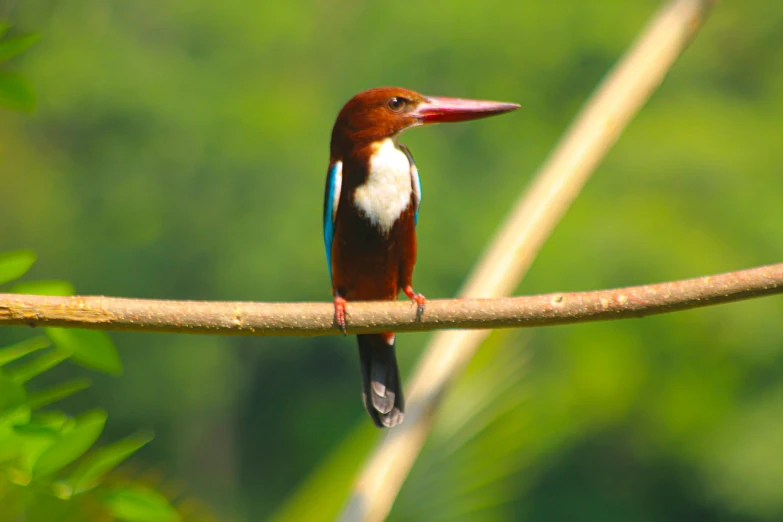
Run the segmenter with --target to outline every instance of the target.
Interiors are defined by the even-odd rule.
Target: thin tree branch
[[[606,153],[615,142],[629,121],[649,98],[699,29],[713,0],[672,0],[662,7],[634,45],[603,81],[537,174],[531,187],[517,205],[485,251],[460,294],[464,297],[499,297],[508,295],[516,288],[543,244]],[[458,377],[488,333],[483,331],[445,331],[435,334],[411,381],[405,423],[391,431],[367,462],[356,482],[355,489],[341,518],[345,522],[383,520],[388,513],[431,428],[435,412],[450,383]]]
[[[353,334],[389,331],[425,331],[439,329],[485,329],[557,325],[648,316],[783,293],[783,263],[734,272],[665,283],[587,292],[561,293],[498,299],[449,299],[429,301],[421,321],[416,321],[414,308],[407,302],[353,302],[349,304],[348,332]],[[153,300],[84,296],[66,297],[11,294],[0,294],[0,325],[52,326],[122,331],[265,336],[277,335],[296,336],[332,335],[340,334],[333,321],[333,305],[329,303],[262,303]]]

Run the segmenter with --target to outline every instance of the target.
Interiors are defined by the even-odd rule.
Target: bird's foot
[[[334,297],[334,318],[335,322],[344,335],[347,335],[346,326],[346,319],[345,317],[347,300],[339,296]]]
[[[419,293],[416,293],[411,285],[407,285],[403,290],[404,292],[417,306],[416,320],[420,321],[423,314],[426,302],[425,296]]]

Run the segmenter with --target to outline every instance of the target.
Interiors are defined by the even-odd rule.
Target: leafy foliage
[[[29,112],[35,109],[36,103],[35,94],[32,86],[24,76],[11,70],[0,69],[0,105],[15,110]],[[3,38],[10,27],[7,23],[0,21],[0,65],[23,52],[36,43],[39,39],[38,35],[32,34]]]
[[[92,369],[115,375],[122,370],[115,347],[108,336],[84,331],[71,331],[52,328],[46,330],[46,337],[34,337],[0,349],[0,519],[22,517],[26,520],[46,522],[68,509],[78,509],[97,502],[98,512],[94,508],[84,511],[93,519],[108,516],[129,522],[178,521],[181,517],[164,496],[139,484],[113,485],[104,483],[103,478],[152,439],[148,433],[139,433],[105,446],[93,449],[103,431],[107,418],[107,412],[97,409],[72,417],[62,412],[42,409],[88,387],[90,383],[87,379],[79,378],[35,391],[27,391],[28,382],[63,361],[70,360]],[[25,250],[0,255],[0,277],[5,284],[21,276],[32,266],[35,256]]]
[[[155,490],[134,486],[111,492],[104,497],[104,501],[109,507],[114,516],[121,520],[129,522],[175,522],[180,520],[178,513],[173,509],[166,498]]]
[[[34,253],[26,250],[0,254],[0,285],[14,280],[24,275],[31,267],[37,258]]]

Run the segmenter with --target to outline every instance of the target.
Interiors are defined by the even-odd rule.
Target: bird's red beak
[[[500,102],[453,98],[441,97],[427,97],[425,102],[420,103],[412,113],[424,124],[446,122],[456,122],[477,119],[487,117],[512,111],[521,108],[519,104]]]

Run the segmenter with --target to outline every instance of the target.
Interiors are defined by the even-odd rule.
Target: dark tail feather
[[[404,414],[404,400],[395,353],[394,337],[390,346],[386,341],[386,337],[382,334],[357,335],[362,375],[363,393],[365,406],[374,423],[380,428],[394,426],[402,422]]]

